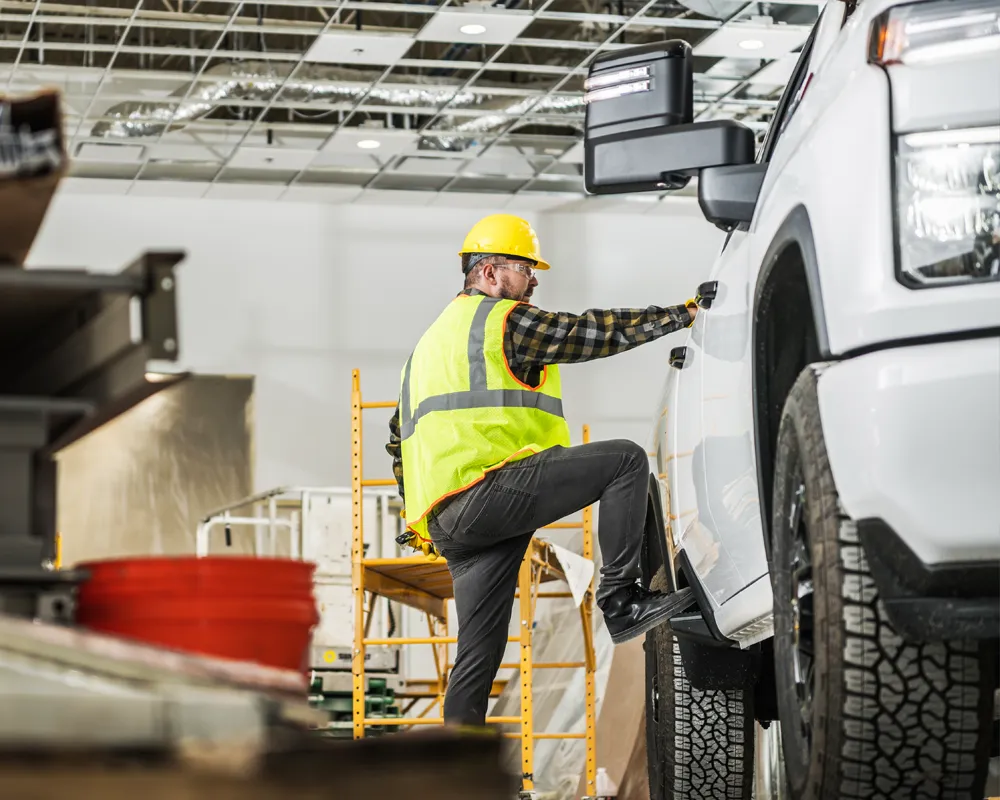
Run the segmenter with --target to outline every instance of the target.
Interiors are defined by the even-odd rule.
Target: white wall
[[[33,266],[74,266],[117,271],[146,248],[181,248],[189,253],[179,272],[182,363],[197,373],[256,375],[256,489],[282,484],[345,485],[349,482],[349,401],[351,368],[361,368],[363,392],[368,399],[392,399],[397,395],[400,366],[423,330],[462,285],[456,252],[468,227],[484,214],[499,210],[521,213],[537,225],[544,251],[555,266],[535,295],[539,306],[578,311],[588,307],[667,305],[692,296],[720,243],[720,233],[703,221],[693,200],[675,199],[659,204],[618,202],[612,210],[595,210],[602,204],[576,201],[543,211],[506,208],[509,197],[477,197],[460,205],[419,206],[367,201],[348,205],[109,195],[89,191],[87,182],[72,182],[55,200],[28,262]],[[670,338],[607,361],[564,368],[568,412],[575,431],[582,422],[591,422],[594,439],[623,436],[646,442],[671,346]],[[389,477],[389,465],[383,451],[388,413],[373,411],[366,418],[366,475]]]

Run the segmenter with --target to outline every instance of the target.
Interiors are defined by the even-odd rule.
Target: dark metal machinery
[[[149,380],[152,362],[176,362],[179,353],[175,267],[185,257],[183,252],[148,252],[117,274],[98,274],[80,270],[28,269],[0,266],[0,528],[0,613],[53,621],[71,621],[74,588],[83,576],[76,570],[56,570],[56,453],[182,377],[173,375]]]

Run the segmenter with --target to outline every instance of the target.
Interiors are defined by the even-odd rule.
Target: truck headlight
[[[882,65],[899,64],[925,64],[972,57],[986,53],[1000,51],[1000,6],[993,0],[936,0],[891,8],[874,21],[869,48],[869,60]]]
[[[1000,126],[984,128],[964,129],[907,134],[899,137],[895,160],[899,258],[903,281],[922,286],[1000,280]]]

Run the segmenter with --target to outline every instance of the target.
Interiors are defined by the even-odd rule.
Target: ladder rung
[[[444,718],[412,718],[392,717],[390,718],[365,718],[362,724],[375,726],[382,725],[394,725],[398,726],[415,725],[444,725]],[[494,724],[521,724],[521,717],[487,717],[486,722]]]
[[[361,643],[365,646],[381,646],[404,645],[431,644],[452,644],[457,642],[457,637],[451,636],[445,637],[413,637],[409,638],[399,637],[395,637],[380,639],[364,639]],[[520,637],[508,637],[507,643],[520,642]]]
[[[396,479],[366,479],[361,482],[363,487],[379,487],[396,486],[397,484]]]

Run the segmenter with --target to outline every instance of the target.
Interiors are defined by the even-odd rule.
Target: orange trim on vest
[[[425,519],[437,505],[447,499],[463,492],[471,488],[483,480],[489,473],[505,466],[514,458],[527,452],[534,454],[538,452],[530,448],[522,448],[509,456],[503,461],[489,468],[479,477],[462,487],[445,494],[433,502],[425,513],[412,524],[416,524]],[[427,542],[431,541],[428,537],[424,537],[407,522],[407,530],[415,535],[419,540]]]
[[[522,387],[531,391],[539,391],[544,385],[548,377],[548,366],[543,367],[542,372],[542,378],[538,386],[532,386],[520,380],[512,371],[509,364],[505,348],[502,343],[501,350],[503,358],[503,362],[509,376],[518,384]],[[502,329],[504,337],[506,335],[508,318],[511,313],[518,305],[523,304],[523,301],[518,301],[508,309],[503,318]]]

